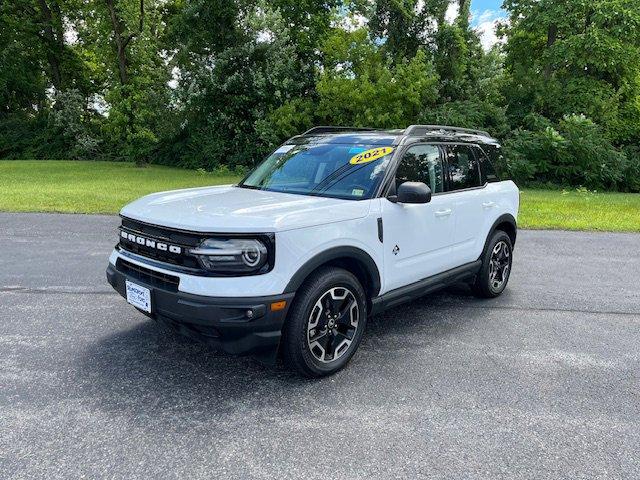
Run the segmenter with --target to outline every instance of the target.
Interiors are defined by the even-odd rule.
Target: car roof
[[[396,145],[409,142],[412,140],[427,139],[432,141],[445,142],[477,143],[498,145],[498,141],[485,131],[438,125],[413,125],[404,129],[380,129],[349,127],[334,127],[328,126],[314,127],[302,134],[291,139],[288,143],[307,143],[311,141],[321,143],[343,143],[347,144],[358,143],[374,145]]]

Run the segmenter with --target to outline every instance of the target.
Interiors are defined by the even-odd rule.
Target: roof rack
[[[310,129],[303,133],[303,135],[314,134],[319,134],[340,132],[349,131],[373,131],[378,130],[374,128],[356,127],[351,127],[329,126],[317,126]]]
[[[487,131],[456,127],[440,125],[410,125],[405,131],[405,135],[410,136],[420,136],[425,135],[430,132],[438,131],[460,133],[465,133],[490,137],[490,135]]]

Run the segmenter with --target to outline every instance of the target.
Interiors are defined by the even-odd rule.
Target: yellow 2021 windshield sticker
[[[393,152],[394,148],[392,147],[379,147],[373,149],[367,150],[357,154],[350,159],[350,164],[357,165],[368,163],[383,157]]]

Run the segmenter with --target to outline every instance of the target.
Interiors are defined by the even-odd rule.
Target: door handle
[[[440,210],[435,212],[435,216],[438,217],[446,217],[451,215],[452,214],[452,210],[451,209],[448,209],[444,210]]]
[[[486,202],[482,203],[483,208],[489,208],[496,207],[497,205],[495,202],[491,201],[490,202]]]

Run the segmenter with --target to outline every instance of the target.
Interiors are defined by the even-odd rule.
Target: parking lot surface
[[[520,231],[516,246],[511,281],[503,297],[490,301],[474,299],[463,287],[436,294],[373,318],[353,362],[336,376],[316,381],[302,380],[282,368],[267,368],[248,358],[228,357],[177,335],[141,315],[110,289],[104,276],[108,255],[117,239],[117,217],[0,213],[0,478],[147,478],[304,479],[440,478],[444,479],[559,478],[640,478],[640,235],[623,234]]]

